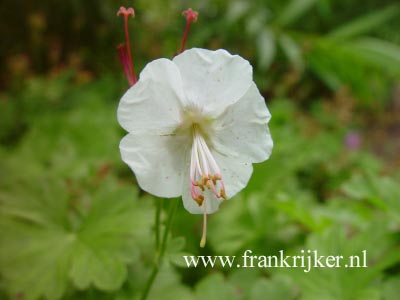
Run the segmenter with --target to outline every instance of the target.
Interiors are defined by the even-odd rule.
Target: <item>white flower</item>
[[[182,196],[184,207],[191,213],[212,213],[217,210],[221,202],[235,195],[246,186],[252,173],[252,163],[262,162],[270,156],[273,144],[267,124],[270,118],[270,114],[263,99],[252,79],[252,69],[249,62],[237,55],[232,55],[224,50],[213,51],[202,49],[190,49],[176,56],[172,61],[164,58],[153,61],[144,68],[137,83],[129,89],[121,99],[118,110],[118,119],[122,127],[129,132],[122,140],[120,146],[122,158],[134,172],[141,189],[160,197],[175,197]]]

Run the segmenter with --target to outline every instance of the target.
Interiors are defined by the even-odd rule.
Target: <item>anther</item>
[[[207,177],[203,175],[202,178],[202,185],[206,185],[207,187],[208,179],[209,181],[208,177]]]
[[[197,202],[196,203],[200,206],[203,204],[204,200],[204,196],[203,195],[199,195],[193,200]]]
[[[224,188],[221,188],[220,191],[220,197],[224,199],[225,200],[229,199],[228,198],[227,196]]]

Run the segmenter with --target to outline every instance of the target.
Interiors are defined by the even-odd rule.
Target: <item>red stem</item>
[[[131,75],[133,74],[131,66],[129,62],[129,57],[126,44],[121,44],[117,46],[117,50],[118,56],[120,60],[121,64],[123,68],[124,73],[127,79],[130,86],[133,86],[135,82],[135,80],[133,76]]]
[[[126,14],[124,14],[124,27],[126,43],[127,51],[129,62],[131,73],[133,80],[134,81],[132,85],[136,83],[137,81],[137,80],[134,68],[133,59],[132,59],[130,43],[128,25],[128,15]]]
[[[182,15],[187,19],[185,29],[182,41],[181,48],[179,53],[182,53],[185,49],[186,42],[188,34],[190,27],[191,22],[196,22],[198,17],[198,12],[194,11],[190,8],[182,12]]]
[[[190,27],[191,22],[191,18],[187,18],[187,20],[185,28],[184,35],[182,41],[180,53],[181,53],[185,50],[185,46],[188,34]]]

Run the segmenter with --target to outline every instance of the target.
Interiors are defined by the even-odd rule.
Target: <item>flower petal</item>
[[[225,191],[229,199],[234,196],[246,186],[251,176],[253,169],[251,162],[244,162],[232,157],[226,156],[214,151],[211,151],[221,171],[222,179],[224,181]],[[190,192],[190,181],[188,173],[184,175],[182,197],[183,203],[186,210],[193,214],[202,214],[205,201],[207,213],[208,215],[217,211],[220,204],[227,200],[217,199],[211,191],[207,190],[204,193],[205,200],[200,207],[192,198]]]
[[[225,185],[225,191],[228,199],[233,197],[245,187],[248,183],[253,171],[253,167],[251,162],[247,162],[234,157],[229,156],[224,153],[224,155],[216,151],[211,151],[221,171],[222,179]]]
[[[237,102],[227,108],[227,109],[213,124],[213,130],[214,134],[210,136],[211,142],[213,146],[218,152],[226,154],[233,157],[233,160],[237,159],[250,162],[261,162],[269,158],[273,147],[273,142],[269,132],[268,123],[271,117],[264,99],[259,92],[255,84],[253,82],[251,86],[248,90]]]
[[[196,48],[187,50],[173,59],[180,71],[183,82],[183,86],[189,104],[197,106],[203,109],[206,114],[215,117],[224,111],[226,107],[234,103],[243,96],[250,86],[252,82],[252,68],[248,61],[237,55],[232,55],[225,50],[221,49],[214,51],[203,49]]]
[[[190,138],[186,135],[175,135],[175,134],[159,136],[155,135],[138,135],[128,134],[121,140],[120,147],[122,160],[127,163],[135,174],[140,187],[144,190],[159,197],[167,197],[167,198],[180,196],[182,191],[183,174],[185,169],[185,161],[181,158],[187,156],[186,152],[190,149]]]
[[[148,64],[141,73],[139,81],[127,91],[120,101],[117,114],[119,122],[124,129],[132,133],[140,133],[165,134],[172,133],[179,123],[181,119],[182,103],[184,96],[180,74],[178,69],[174,63],[167,59],[158,59]]]

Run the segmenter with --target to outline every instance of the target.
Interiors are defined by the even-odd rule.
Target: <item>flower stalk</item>
[[[179,203],[179,199],[170,199],[170,204],[167,221],[162,240],[160,246],[156,250],[156,254],[154,263],[153,268],[142,295],[141,300],[146,300],[153,284],[156,278],[163,261],[164,256],[167,246],[168,238],[177,209]]]
[[[160,221],[163,203],[163,199],[162,198],[160,199],[156,198],[155,200],[156,204],[155,219],[155,248],[158,250],[160,246]]]

